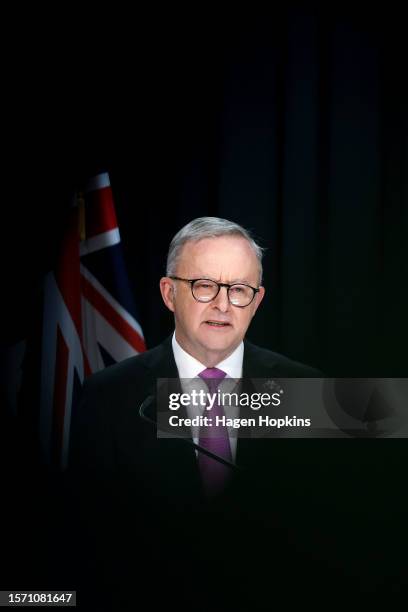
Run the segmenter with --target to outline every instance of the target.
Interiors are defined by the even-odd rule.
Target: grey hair
[[[166,276],[175,276],[179,257],[183,246],[190,241],[196,242],[205,238],[211,238],[229,235],[242,237],[248,241],[258,260],[260,273],[258,282],[262,283],[262,266],[263,248],[257,244],[249,231],[236,223],[228,220],[216,217],[201,217],[193,220],[183,227],[173,238],[170,244],[167,260]]]

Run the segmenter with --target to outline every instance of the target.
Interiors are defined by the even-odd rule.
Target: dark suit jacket
[[[198,601],[206,610],[216,598],[226,604],[236,601],[249,606],[263,605],[271,588],[287,589],[286,598],[295,597],[301,591],[292,589],[293,582],[306,588],[312,582],[320,593],[337,588],[339,580],[343,590],[359,589],[359,578],[363,575],[367,589],[377,590],[378,566],[366,566],[370,558],[370,528],[382,533],[372,515],[371,498],[375,481],[367,486],[367,472],[372,456],[364,459],[345,440],[238,439],[236,462],[239,467],[224,494],[210,503],[202,494],[195,449],[183,439],[157,439],[155,426],[140,417],[140,406],[147,396],[155,394],[157,378],[178,378],[170,337],[161,346],[93,375],[85,385],[82,404],[73,424],[73,438],[69,484],[70,498],[77,513],[82,518],[76,531],[81,534],[72,556],[82,560],[82,589],[94,597],[101,580],[109,592],[107,609],[132,607],[132,593],[160,596],[165,604],[171,602],[180,609]],[[243,378],[277,378],[319,376],[319,372],[245,341]],[[204,580],[207,574],[214,578]]]
[[[162,378],[178,379],[178,374],[169,337],[164,343],[154,349],[109,368],[91,377],[85,384],[82,404],[74,421],[72,461],[83,465],[85,456],[87,469],[95,472],[93,477],[106,476],[114,473],[116,478],[121,475],[132,480],[147,479],[146,485],[151,492],[154,486],[158,495],[164,487],[167,497],[170,488],[177,487],[177,497],[187,484],[198,487],[198,474],[194,449],[183,441],[173,440],[157,440],[156,429],[140,418],[139,409],[145,399],[156,394],[157,379]],[[243,379],[319,376],[319,372],[266,349],[262,349],[245,340],[243,371]],[[236,462],[244,468],[253,464],[253,453],[243,439],[238,441]],[[144,412],[154,420],[154,404]],[[255,464],[260,463],[257,456]],[[174,474],[178,475],[175,483]],[[80,447],[85,443],[85,448]]]

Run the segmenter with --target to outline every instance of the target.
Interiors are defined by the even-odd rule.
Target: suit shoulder
[[[266,375],[268,374],[283,377],[296,377],[303,378],[309,377],[320,378],[324,375],[317,369],[291,359],[279,353],[258,346],[246,341],[245,344],[245,351],[249,360],[253,363],[260,365],[260,370]]]
[[[161,345],[140,354],[133,356],[93,374],[87,379],[85,384],[89,388],[102,388],[115,386],[125,384],[138,378],[146,376],[147,371],[159,356],[161,353]]]

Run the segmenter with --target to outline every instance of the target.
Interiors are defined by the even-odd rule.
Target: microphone
[[[179,440],[182,440],[200,452],[208,456],[222,464],[234,470],[241,471],[242,468],[222,457],[213,453],[205,448],[196,443],[191,439],[180,436],[175,435],[173,436]],[[157,423],[158,422],[146,415],[145,411],[155,400],[157,396],[149,395],[142,403],[139,408],[139,416],[144,420],[150,424],[157,428]]]

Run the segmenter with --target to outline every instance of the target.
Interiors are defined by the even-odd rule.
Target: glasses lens
[[[236,284],[238,285],[232,285],[229,290],[229,299],[231,303],[236,306],[246,306],[252,301],[254,293],[252,289],[246,285],[242,285]]]
[[[215,282],[208,280],[199,280],[194,282],[193,289],[193,294],[195,298],[199,301],[204,302],[208,302],[212,300],[216,295],[218,291],[218,286]]]

